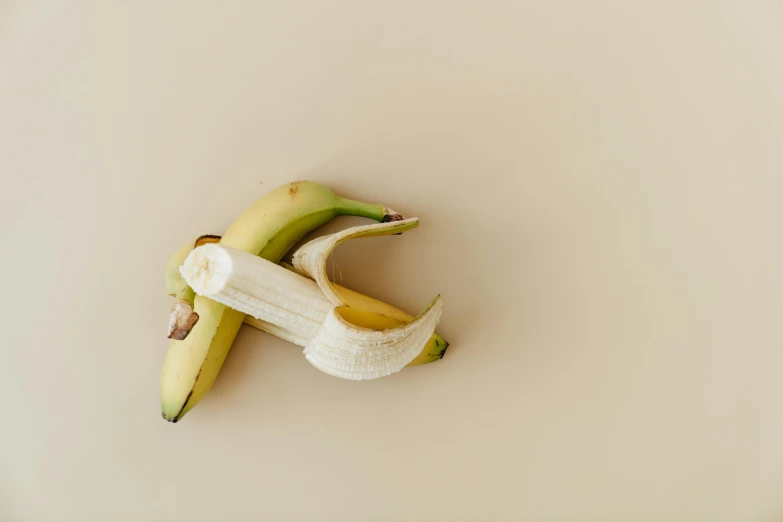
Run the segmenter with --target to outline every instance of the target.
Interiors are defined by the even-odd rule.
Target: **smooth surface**
[[[780,521],[783,517],[783,248],[781,244],[783,173],[783,4],[777,1],[365,2],[30,2],[0,2],[0,139],[3,363],[0,368],[0,520],[7,521],[601,521]],[[177,426],[160,420],[158,387],[170,301],[164,294],[163,274],[168,255],[199,234],[220,233],[249,203],[277,184],[304,178],[325,182],[345,196],[379,202],[421,219],[421,228],[404,236],[353,241],[336,251],[338,281],[416,313],[439,291],[446,302],[440,330],[452,344],[444,360],[369,383],[344,382],[314,370],[298,348],[244,327],[211,394]]]

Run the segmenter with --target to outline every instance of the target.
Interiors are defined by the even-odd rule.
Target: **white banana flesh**
[[[204,296],[230,307],[308,339],[314,338],[332,306],[315,282],[252,254],[219,244],[209,244],[195,248],[187,258],[180,270],[184,278],[197,294]]]
[[[413,219],[355,227],[317,239],[305,245],[295,253],[293,260],[296,273],[252,254],[219,244],[206,244],[193,250],[180,269],[181,274],[196,293],[254,317],[268,332],[304,347],[307,359],[318,369],[333,376],[354,380],[374,379],[399,371],[414,359],[430,339],[441,316],[442,304],[440,296],[436,297],[420,315],[410,323],[383,330],[373,330],[351,324],[341,313],[346,307],[326,275],[326,262],[332,250],[344,240],[359,237],[370,237],[400,232],[417,227],[418,219]]]
[[[304,353],[313,366],[328,374],[346,379],[355,380],[373,379],[389,375],[400,370],[412,361],[421,351],[434,331],[442,311],[442,300],[438,296],[419,317],[412,322],[399,327],[385,330],[372,330],[355,326],[344,319],[340,314],[341,306],[331,309],[318,334],[305,348]]]

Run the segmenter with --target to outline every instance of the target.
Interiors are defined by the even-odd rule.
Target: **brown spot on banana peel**
[[[293,198],[298,190],[300,182],[292,182],[289,187],[289,195]]]
[[[198,321],[199,315],[193,311],[192,304],[184,300],[179,300],[172,309],[170,319],[167,338],[177,340],[184,340]]]

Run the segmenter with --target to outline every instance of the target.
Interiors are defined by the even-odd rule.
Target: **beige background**
[[[780,200],[783,187],[783,6],[780,1],[397,2],[36,2],[0,2],[0,173],[2,177],[3,363],[0,367],[0,520],[7,521],[420,521],[779,521],[783,519],[783,292]],[[163,266],[172,251],[199,233],[220,233],[241,210],[274,185],[304,178],[322,181],[346,196],[385,203],[422,219],[421,229],[401,237],[352,242],[335,254],[346,285],[416,312],[438,291],[447,304],[440,330],[452,344],[445,360],[373,382],[348,383],[319,373],[294,346],[244,328],[212,393],[177,426],[160,420],[157,392],[170,299],[163,294]]]

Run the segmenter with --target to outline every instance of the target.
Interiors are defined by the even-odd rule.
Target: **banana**
[[[351,215],[367,217],[380,221],[395,221],[401,219],[399,214],[381,205],[373,205],[341,198],[326,187],[312,181],[301,181],[284,185],[266,194],[239,216],[222,237],[220,244],[253,254],[277,263],[288,250],[306,234],[339,215]],[[214,382],[238,331],[245,318],[245,314],[204,297],[196,296],[193,300],[193,312],[197,317],[189,333],[185,332],[183,340],[171,340],[161,375],[161,406],[163,418],[176,423],[203,398]],[[191,291],[181,286],[176,292],[185,303]],[[180,324],[175,320],[175,330]]]
[[[277,334],[299,344],[305,344],[305,356],[317,368],[331,375],[354,380],[374,379],[398,371],[417,357],[431,337],[442,312],[442,300],[437,296],[422,314],[412,321],[382,329],[369,329],[351,322],[357,311],[360,316],[364,310],[351,310],[334,290],[326,275],[326,262],[332,250],[346,239],[401,233],[418,225],[418,220],[414,218],[403,221],[356,227],[311,241],[294,254],[294,266],[301,275],[246,252],[222,245],[207,245],[196,248],[190,253],[180,269],[181,274],[198,295],[205,296],[245,313],[277,329]]]

